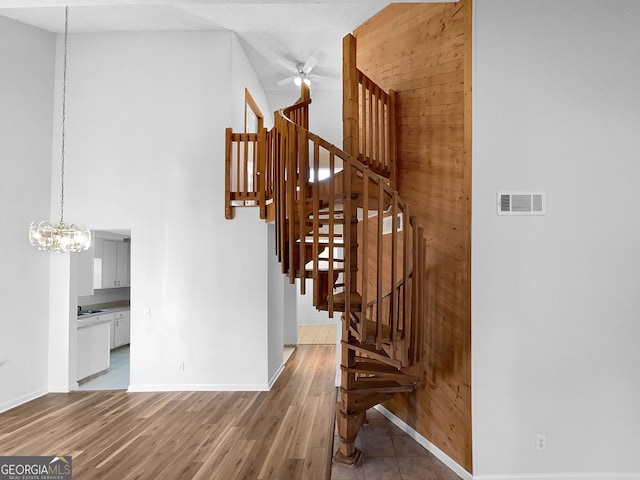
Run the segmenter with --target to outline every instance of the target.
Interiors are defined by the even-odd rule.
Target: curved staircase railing
[[[355,447],[355,440],[368,408],[391,398],[394,394],[412,391],[419,380],[418,366],[421,354],[422,334],[419,320],[423,316],[426,248],[422,229],[406,204],[381,173],[391,174],[393,167],[384,160],[395,156],[380,153],[394,147],[376,145],[374,139],[365,149],[377,155],[350,154],[308,131],[308,109],[311,102],[308,87],[303,84],[301,98],[292,106],[275,112],[273,129],[255,134],[236,134],[227,129],[227,192],[226,217],[233,218],[233,206],[259,206],[262,218],[274,219],[276,227],[276,253],[291,283],[300,278],[300,293],[306,294],[305,279],[313,279],[313,305],[332,316],[336,311],[342,313],[341,370],[340,400],[337,409],[338,427],[341,443],[333,461],[351,464],[359,462],[360,453]],[[376,98],[381,98],[382,90],[359,72],[356,78],[368,87],[357,91],[376,91]],[[373,121],[366,113],[358,116],[373,125]],[[392,134],[396,128],[384,127]],[[253,182],[248,181],[255,170]],[[384,107],[388,113],[394,107]]]

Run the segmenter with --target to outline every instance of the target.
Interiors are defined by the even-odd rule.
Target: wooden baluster
[[[367,327],[366,306],[368,302],[368,263],[369,255],[368,250],[369,200],[369,191],[370,171],[369,167],[365,167],[363,177],[363,209],[362,232],[362,246],[360,254],[362,265],[362,274],[360,275],[362,287],[361,288],[362,299],[361,306],[361,319],[359,332],[362,339],[366,339],[367,331]]]
[[[382,349],[382,345],[383,325],[381,321],[382,313],[382,306],[384,290],[383,279],[383,216],[384,190],[384,186],[382,181],[378,178],[378,215],[377,220],[378,224],[377,247],[377,292],[376,315],[377,328],[376,329],[376,349]]]
[[[420,245],[419,266],[420,277],[418,294],[419,310],[419,314],[418,319],[426,318],[426,304],[425,300],[426,276],[426,241],[424,238],[424,228],[420,227],[419,230]],[[416,326],[418,330],[415,362],[418,363],[421,361],[422,353],[424,329],[421,320],[416,320]]]
[[[286,177],[288,196],[287,226],[289,234],[288,237],[289,242],[288,247],[288,267],[287,272],[292,285],[295,280],[294,246],[296,241],[295,234],[295,214],[296,192],[296,164],[295,160],[296,150],[296,144],[295,125],[290,123],[287,130],[288,144],[288,157]]]
[[[281,170],[280,181],[281,187],[282,209],[281,223],[282,227],[282,271],[285,275],[287,273],[286,266],[288,259],[288,252],[286,246],[288,241],[287,218],[287,213],[289,209],[288,186],[286,182],[286,177],[288,166],[288,146],[289,142],[288,135],[288,126],[286,123],[282,122],[280,133],[281,141]]]
[[[240,175],[240,146],[240,142],[237,138],[234,143],[235,145],[235,161],[236,165],[235,176],[235,185],[231,184],[233,189],[235,186],[236,198],[240,196],[241,192]]]
[[[356,250],[353,246],[357,241],[357,230],[354,235],[352,219],[351,177],[356,175],[356,172],[352,171],[351,159],[348,155],[343,164],[343,182],[344,186],[343,190],[344,194],[343,207],[343,267],[345,303],[344,320],[349,325],[351,321],[351,294],[356,291],[357,282],[352,281],[352,261]]]
[[[397,122],[396,118],[397,114],[397,95],[395,90],[391,90],[389,93],[389,104],[388,117],[389,131],[388,135],[389,149],[389,157],[390,183],[392,188],[396,190],[396,177],[397,173],[396,169],[397,157]]]
[[[329,158],[329,207],[328,209],[329,213],[328,228],[329,232],[328,243],[328,283],[328,310],[329,318],[333,318],[334,308],[333,288],[334,276],[333,259],[334,261],[334,243],[335,227],[334,223],[335,207],[335,149],[331,147]],[[343,245],[344,243],[344,230],[343,232]]]
[[[306,206],[308,182],[309,174],[308,141],[305,133],[305,129],[298,127],[298,144],[297,155],[299,191],[299,197],[298,201],[299,209],[299,253],[300,285],[300,293],[304,295],[306,292],[306,234]]]
[[[248,188],[248,178],[249,174],[248,169],[248,156],[249,144],[248,140],[246,136],[242,139],[243,151],[243,156],[242,160],[243,168],[242,166],[243,178],[243,185],[242,194],[243,198],[247,198]]]
[[[228,127],[225,131],[225,219],[234,219],[234,210],[231,204],[231,173],[232,139],[232,129]]]
[[[312,193],[313,199],[313,254],[313,302],[316,307],[321,303],[324,303],[324,299],[321,301],[319,297],[319,256],[320,252],[319,243],[319,231],[320,227],[319,222],[319,188],[320,190],[318,170],[319,172],[319,158],[320,152],[318,140],[314,138],[314,150],[313,181]]]
[[[397,357],[396,342],[400,340],[398,333],[397,302],[397,262],[398,250],[397,245],[398,243],[397,234],[398,194],[394,190],[392,198],[392,207],[391,211],[392,215],[391,246],[391,287],[390,314],[391,318],[390,327],[390,335],[392,342],[392,349],[391,351],[393,360]]]
[[[278,260],[282,266],[283,257],[284,233],[282,228],[283,224],[284,202],[284,191],[282,187],[283,170],[282,153],[282,136],[281,132],[277,127],[273,134],[274,150],[274,197],[276,221],[276,233],[278,240],[276,243],[278,251]]]
[[[413,216],[413,270],[412,293],[412,313],[411,311],[412,328],[418,329],[419,325],[419,317],[418,313],[419,307],[419,294],[421,277],[420,266],[420,230],[417,225],[417,218]],[[416,351],[417,347],[416,336],[414,332],[411,338],[412,361],[415,365],[417,361]]]
[[[365,123],[365,90],[362,81],[362,73],[358,70],[358,95],[357,99],[358,103],[358,132],[359,130],[358,148],[354,155],[361,161],[363,161],[366,142],[365,139],[366,138],[363,126]]]
[[[368,164],[374,165],[374,140],[375,136],[374,131],[373,117],[374,113],[374,96],[373,87],[367,78],[368,98],[368,160]]]
[[[380,163],[381,161],[379,151],[380,142],[379,139],[379,134],[380,130],[379,125],[379,113],[380,93],[379,88],[377,85],[374,87],[374,91],[373,102],[374,102],[372,115],[373,119],[373,125],[374,131],[373,140],[374,138],[373,144],[374,150],[372,153],[372,157],[374,157],[378,170],[380,167]]]
[[[257,168],[256,175],[258,200],[260,215],[260,219],[266,219],[266,211],[267,183],[268,179],[267,174],[267,156],[268,152],[267,135],[266,127],[260,130],[258,138],[257,159]]]
[[[409,293],[409,244],[410,240],[409,233],[410,220],[410,213],[408,205],[404,205],[402,213],[403,217],[403,281],[402,304],[402,315],[400,319],[402,329],[404,334],[403,336],[404,340],[403,357],[402,361],[404,366],[408,366],[409,362],[409,357],[408,353],[410,348],[411,328],[412,319],[410,319],[410,308],[409,304],[410,300]]]

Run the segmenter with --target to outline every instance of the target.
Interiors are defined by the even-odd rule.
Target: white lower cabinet
[[[122,311],[115,312],[115,317],[113,324],[113,343],[111,348],[116,348],[130,343],[130,310]]]

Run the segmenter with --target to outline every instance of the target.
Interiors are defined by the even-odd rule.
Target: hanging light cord
[[[62,101],[62,123],[61,146],[61,191],[60,214],[60,223],[63,223],[64,207],[64,178],[65,156],[65,140],[66,108],[66,92],[67,70],[67,59],[68,37],[68,22],[69,8],[68,5],[65,9],[65,21],[64,44],[63,76]]]

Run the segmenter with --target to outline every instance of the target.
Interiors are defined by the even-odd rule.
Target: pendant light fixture
[[[61,170],[60,220],[56,225],[46,221],[32,222],[29,228],[29,241],[38,250],[50,252],[70,252],[75,253],[83,251],[89,248],[91,241],[91,234],[88,229],[74,224],[68,225],[64,223],[64,178],[65,156],[66,98],[67,61],[68,39],[68,24],[69,8],[65,7],[64,55],[63,66],[62,107]]]

